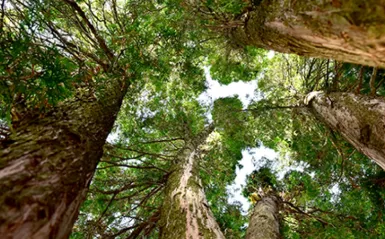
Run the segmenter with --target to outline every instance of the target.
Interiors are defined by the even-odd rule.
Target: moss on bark
[[[42,117],[32,112],[28,112],[8,140],[0,150],[0,215],[0,233],[6,238],[67,238],[77,217],[79,208],[84,199],[95,169],[103,152],[102,147],[112,127],[125,92],[119,80],[111,79],[106,82],[106,88],[101,92],[101,99],[81,97],[67,100],[48,112]]]
[[[206,138],[214,128],[210,126],[201,134],[191,139],[186,139],[186,146],[180,152],[176,159],[176,163],[168,179],[165,191],[165,198],[163,204],[161,213],[160,226],[161,230],[160,235],[160,239],[165,239],[184,238],[188,239],[209,238],[224,238],[217,223],[211,211],[208,206],[207,202],[199,176],[198,162],[199,156],[199,146],[205,142]]]

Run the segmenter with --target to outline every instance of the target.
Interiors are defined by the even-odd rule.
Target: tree
[[[256,116],[267,114],[283,117],[292,110],[292,114],[300,114],[308,118],[311,114],[324,123],[334,132],[339,133],[358,150],[373,160],[383,168],[383,162],[381,136],[376,136],[381,124],[381,105],[383,101],[382,97],[376,94],[383,94],[383,87],[382,82],[383,70],[378,71],[379,76],[371,74],[370,70],[365,71],[364,67],[323,60],[311,59],[303,60],[295,56],[277,56],[277,62],[272,64],[282,69],[282,73],[268,70],[264,79],[260,81],[259,85],[266,98],[259,101],[249,109]],[[301,101],[309,92],[313,92],[308,95],[304,105]],[[274,129],[278,134],[282,134],[281,130]],[[275,112],[262,112],[269,109]],[[284,134],[279,137],[288,137]],[[281,83],[281,87],[275,86]],[[349,116],[355,120],[349,120]],[[294,140],[290,140],[294,145]],[[370,96],[363,95],[370,94]]]
[[[214,127],[209,125],[204,131],[195,138],[185,137],[186,144],[182,150],[178,153],[175,166],[170,170],[172,170],[166,185],[164,202],[162,207],[160,223],[160,238],[174,238],[178,237],[195,238],[224,238],[224,237],[210,209],[198,175],[199,170],[197,161],[200,156],[200,152],[199,148],[204,142],[212,131]]]
[[[349,186],[350,182],[332,179],[327,181],[323,179],[322,173],[330,174],[334,169],[329,167],[328,169],[321,171],[314,170],[310,167],[303,168],[302,172],[295,170],[288,170],[284,176],[278,177],[273,165],[274,161],[267,160],[256,167],[257,169],[247,177],[247,183],[243,191],[244,195],[249,197],[254,206],[251,210],[247,238],[283,238],[320,238],[339,237],[342,233],[345,237],[351,235],[368,238],[378,238],[384,233],[380,225],[383,220],[382,212],[384,207],[377,205],[385,199],[380,191],[376,196],[370,194],[371,189],[364,187],[353,188]],[[383,171],[369,169],[367,176],[360,174],[361,186],[375,178],[383,178]],[[331,188],[338,184],[338,191]],[[357,207],[365,207],[366,210],[361,210]],[[349,164],[348,169],[353,169]]]
[[[156,81],[158,85],[172,77],[177,69],[184,74],[190,83],[202,88],[201,71],[196,65],[195,55],[202,50],[199,44],[192,44],[194,38],[183,37],[195,33],[174,23],[181,15],[171,14],[178,6],[166,8],[152,2],[138,4],[131,1],[118,6],[116,1],[87,3],[68,0],[62,2],[52,1],[16,1],[2,1],[1,30],[2,58],[5,64],[1,66],[1,94],[1,116],[11,123],[11,134],[7,133],[1,135],[1,194],[0,232],[7,237],[39,238],[43,237],[64,238],[68,236],[102,153],[102,146],[113,125],[127,88],[132,92],[139,91],[144,81]]]
[[[352,93],[331,93],[327,94],[319,92],[314,92],[309,94],[306,101],[319,119],[335,131],[339,133],[358,150],[373,160],[385,170],[385,159],[384,150],[385,146],[383,134],[384,135],[383,119],[384,117],[383,111],[385,103],[382,97],[373,97],[361,95],[356,95]]]
[[[280,211],[280,230],[284,238],[337,238],[341,235],[365,238],[383,238],[383,231],[380,225],[383,221],[383,208],[381,204],[384,199],[382,181],[383,170],[344,140],[337,130],[332,129],[310,111],[307,106],[302,104],[301,100],[308,92],[322,90],[321,98],[327,95],[350,95],[350,92],[371,93],[370,80],[372,76],[372,71],[359,66],[315,59],[306,59],[294,56],[276,54],[270,67],[274,70],[267,68],[264,75],[258,83],[262,99],[250,105],[247,110],[253,114],[255,119],[253,128],[259,142],[276,150],[280,153],[280,166],[288,171],[280,183],[275,183],[273,188],[282,199],[282,207]],[[255,181],[249,189],[248,195],[258,191],[258,185]],[[382,80],[376,87],[377,94],[383,95]],[[357,95],[353,97],[373,100],[373,96]],[[277,169],[276,160],[267,167]],[[383,79],[381,69],[377,74],[377,80]],[[250,181],[257,177],[253,174],[249,177]]]
[[[112,127],[125,92],[118,80],[114,79],[104,93],[103,101],[97,100],[88,101],[87,98],[66,101],[47,113],[43,120],[37,115],[25,115],[15,132],[4,143],[6,147],[0,151],[2,165],[1,174],[1,225],[0,230],[5,237],[36,238],[48,237],[57,238],[66,238],[69,234],[73,224],[77,217],[78,210],[85,196],[96,166],[102,153],[102,147]]]
[[[281,220],[280,211],[283,207],[282,199],[278,194],[276,189],[277,181],[276,177],[271,171],[271,166],[264,166],[254,172],[248,176],[248,181],[243,193],[246,195],[250,193],[249,197],[254,205],[249,221],[249,225],[246,234],[246,239],[255,239],[259,238],[276,239],[280,238],[280,224],[282,224]]]
[[[278,0],[266,0],[264,1],[250,1],[250,3],[233,21],[236,26],[231,26],[232,22],[228,22],[229,28],[227,32],[231,41],[235,44],[241,46],[251,45],[284,53],[292,53],[309,57],[333,59],[343,62],[348,62],[365,65],[385,67],[385,62],[381,60],[384,56],[381,44],[384,34],[384,10],[385,2],[376,0],[363,2],[354,0],[344,1],[325,1],[309,3],[308,1],[302,1],[290,2]]]
[[[276,239],[280,238],[279,214],[280,202],[278,197],[272,194],[263,197],[257,202],[253,209],[253,211],[249,221],[249,225],[247,230],[246,237],[248,239],[266,238],[267,239]]]
[[[225,124],[230,124],[231,117],[226,117],[226,122],[216,122],[216,129],[208,124],[205,116],[207,110],[196,101],[196,92],[186,90],[190,83],[176,79],[155,88],[153,82],[147,82],[144,86],[144,93],[150,97],[130,96],[136,100],[135,104],[124,104],[118,117],[119,125],[117,141],[106,145],[106,152],[99,165],[93,182],[90,187],[90,192],[83,206],[71,237],[76,238],[92,237],[137,238],[145,236],[151,238],[170,237],[169,233],[184,235],[190,222],[186,220],[186,213],[197,219],[197,223],[202,226],[200,233],[221,237],[236,238],[244,223],[236,205],[227,205],[226,185],[234,178],[235,166],[241,155],[240,151],[244,144],[240,142],[239,137],[244,137],[239,123],[233,126],[232,138],[229,130],[225,128]],[[175,193],[179,186],[180,178],[186,170],[191,177],[187,184],[187,189],[191,189],[190,193],[199,196],[200,200],[194,200],[195,209],[189,212],[176,206],[185,198],[179,193]],[[222,99],[226,104],[215,103],[215,118],[232,111],[234,117],[240,117],[239,110],[243,105],[236,99]],[[193,169],[186,167],[186,160],[194,160]],[[227,110],[219,110],[220,106],[230,105]],[[194,157],[187,157],[194,151]],[[212,131],[209,140],[205,140]],[[200,215],[207,215],[200,220]]]

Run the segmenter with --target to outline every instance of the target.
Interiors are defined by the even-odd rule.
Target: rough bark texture
[[[279,214],[280,202],[277,196],[273,195],[269,195],[262,198],[262,200],[258,201],[254,208],[249,222],[249,226],[246,232],[246,239],[276,239],[280,238],[279,225]]]
[[[385,67],[385,0],[367,0],[363,1],[355,0],[322,0],[318,1],[298,0],[264,0],[241,17],[244,24],[233,29],[230,33],[230,38],[234,43],[242,46],[250,45],[286,53],[293,53],[310,57],[325,58],[331,58],[340,61],[373,66]]]
[[[172,172],[168,179],[165,192],[166,196],[162,209],[160,223],[161,231],[160,239],[174,239],[178,238],[195,239],[203,238],[212,239],[216,238],[225,239],[208,205],[199,175],[198,163],[199,155],[199,146],[204,143],[207,137],[212,130],[212,126],[210,128],[194,139],[190,140],[186,140],[186,146],[182,149],[177,158],[175,167],[173,167]]]
[[[385,170],[385,99],[381,97],[373,97],[360,95],[356,95],[351,93],[332,93],[328,94],[321,92],[314,92],[309,94],[305,103],[310,104],[314,114],[331,128],[339,133],[358,150],[376,162],[380,166]]]
[[[52,238],[56,239],[67,238],[77,217],[79,208],[84,199],[95,169],[102,154],[102,146],[113,125],[125,92],[117,79],[106,82],[106,88],[100,93],[100,99],[85,97],[75,98],[60,104],[42,117],[26,114],[6,143],[0,150],[0,238],[31,239]]]

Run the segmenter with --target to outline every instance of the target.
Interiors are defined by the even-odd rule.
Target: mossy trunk
[[[311,1],[305,0],[264,0],[240,17],[241,25],[230,31],[230,38],[234,44],[242,46],[251,45],[280,52],[297,54],[309,57],[335,59],[339,61],[365,65],[385,67],[385,0],[332,0]]]
[[[385,99],[381,97],[373,97],[348,93],[332,93],[328,94],[321,92],[313,92],[307,96],[305,103],[309,104],[316,117],[328,125],[332,129],[338,132],[359,151],[375,161],[380,166],[385,170]]]
[[[211,126],[206,131],[197,136],[195,139],[187,139],[185,147],[180,151],[176,159],[176,163],[168,179],[165,192],[165,197],[161,212],[160,227],[161,228],[160,235],[160,239],[174,239],[178,238],[195,239],[203,238],[208,239],[216,239],[214,238],[225,239],[208,205],[199,175],[198,161],[200,157],[200,153],[199,146],[204,143],[207,137],[212,130]]]
[[[278,197],[274,195],[267,195],[257,202],[254,208],[251,216],[249,221],[249,225],[246,234],[246,239],[276,239],[280,238],[280,234],[279,227],[280,229],[279,219],[279,215],[280,201]]]
[[[96,166],[102,154],[102,147],[112,127],[126,90],[122,85],[120,80],[107,80],[105,89],[100,92],[100,100],[90,96],[70,99],[62,103],[48,112],[44,116],[31,113],[25,114],[13,133],[0,150],[0,238],[35,239],[50,238],[57,239],[68,238],[78,214],[79,208],[85,197]]]

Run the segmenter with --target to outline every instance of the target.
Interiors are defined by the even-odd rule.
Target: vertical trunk
[[[299,0],[294,1],[288,0],[263,0],[255,7],[242,15],[242,26],[237,27],[230,31],[230,38],[236,45],[251,45],[280,52],[293,53],[309,57],[330,58],[340,61],[366,65],[385,67],[385,0],[368,0],[364,1],[350,0],[326,0],[317,1]]]
[[[43,118],[29,113],[19,122],[18,126],[0,151],[0,234],[2,238],[28,239],[35,238],[67,238],[77,217],[79,208],[85,196],[90,182],[99,159],[102,155],[102,147],[112,127],[125,92],[121,85],[121,81],[115,79],[106,81],[106,87],[101,94],[101,99],[83,97],[65,101],[46,114]]]
[[[161,230],[160,235],[160,239],[167,239],[184,238],[188,239],[211,238],[216,238],[223,239],[224,237],[208,205],[199,177],[198,161],[199,159],[199,146],[204,142],[212,130],[210,126],[209,128],[195,139],[186,140],[186,145],[178,155],[176,164],[167,182],[165,193],[166,194],[162,208],[160,223]]]
[[[327,94],[320,92],[313,92],[307,96],[305,103],[310,105],[316,117],[325,123],[331,128],[339,133],[358,150],[376,162],[380,166],[385,170],[385,99],[381,97],[372,97],[360,95],[356,95],[351,93],[333,93]]]
[[[249,225],[246,234],[246,239],[276,239],[280,238],[279,225],[279,214],[280,202],[278,197],[274,195],[268,195],[264,197],[263,196],[262,200],[258,201],[253,210],[252,214],[250,218]]]

